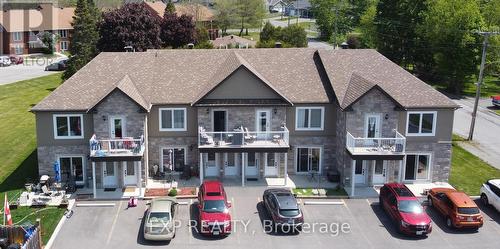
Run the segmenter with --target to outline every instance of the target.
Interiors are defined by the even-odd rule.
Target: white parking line
[[[304,201],[304,205],[345,205],[345,203],[342,199],[341,201]]]
[[[118,208],[115,215],[111,228],[109,233],[108,236],[106,243],[106,245],[108,245],[110,241],[116,224],[119,214],[120,210],[121,212],[122,203],[124,202],[120,201],[119,204]]]
[[[115,203],[77,203],[76,206],[79,207],[114,207],[115,205]]]
[[[192,223],[191,225],[191,217],[190,213],[191,214],[190,210],[191,206],[193,203],[193,198],[192,200],[191,198],[190,203],[188,210],[188,226],[187,224],[188,232],[189,244],[192,244],[193,235],[192,232],[193,229],[191,227]]]
[[[236,208],[234,207],[236,207],[234,199],[234,197],[232,197],[231,199],[231,203],[232,207],[231,205],[233,215],[232,217],[233,221],[236,216],[237,218],[236,212]],[[240,233],[238,232],[236,232],[237,243],[240,244],[241,244],[240,241]],[[235,230],[235,227],[232,227],[232,232],[236,231]],[[235,223],[231,224],[234,226],[237,224]]]

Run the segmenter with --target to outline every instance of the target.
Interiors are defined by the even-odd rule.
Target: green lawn
[[[34,114],[29,111],[31,107],[37,103],[57,87],[61,82],[61,74],[58,73],[47,76],[6,85],[0,86],[0,141],[3,141],[0,145],[0,202],[3,206],[4,193],[7,192],[9,201],[14,201],[22,190],[27,179],[37,180],[38,176],[36,145],[35,123]],[[33,212],[36,209],[24,208],[20,208],[12,210],[14,224],[18,222],[24,217],[28,220],[34,223],[36,218],[41,218],[43,239],[46,242],[52,233],[64,210],[54,208],[40,211],[41,212],[25,217]]]
[[[490,76],[486,76],[482,85],[481,90],[481,96],[484,97],[489,97],[493,95],[497,95],[500,94],[500,79],[497,77]],[[476,94],[476,85],[473,83],[477,81],[477,77],[473,78],[473,82],[469,83],[466,84],[464,90],[463,89],[463,94],[469,96],[475,96]]]
[[[465,192],[470,195],[479,195],[480,187],[487,179],[500,178],[500,170],[496,169],[461,147],[455,142],[453,142],[452,155],[452,163],[449,181],[449,183],[457,189]]]

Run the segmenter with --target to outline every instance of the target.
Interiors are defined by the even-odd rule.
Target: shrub
[[[177,196],[178,192],[179,191],[175,188],[171,188],[168,193],[168,196],[174,197]]]

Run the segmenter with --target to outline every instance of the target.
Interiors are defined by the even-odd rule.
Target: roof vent
[[[282,47],[282,43],[280,42],[276,42],[275,44],[275,48],[281,48]]]
[[[342,42],[340,46],[341,46],[342,49],[348,49],[349,45],[347,42]]]
[[[192,43],[188,43],[190,44],[187,44],[188,49],[193,49],[194,48],[194,44]]]
[[[233,39],[235,37],[232,35],[231,34],[230,39]]]

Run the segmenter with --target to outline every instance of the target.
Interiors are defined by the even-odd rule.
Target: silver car
[[[175,198],[166,198],[157,198],[152,200],[145,216],[144,225],[144,237],[146,240],[163,241],[167,241],[173,239],[175,236],[175,219],[178,207],[178,203],[177,203]]]
[[[9,57],[7,56],[0,56],[0,67],[4,67],[9,66],[11,65],[11,61]]]

